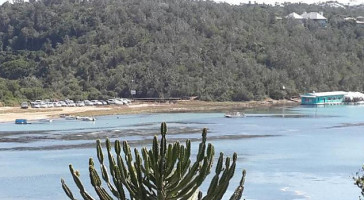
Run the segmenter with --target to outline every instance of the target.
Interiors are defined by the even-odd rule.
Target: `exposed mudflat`
[[[90,148],[95,146],[95,140],[102,138],[109,138],[113,141],[117,139],[119,140],[123,140],[123,138],[129,138],[128,143],[138,145],[147,144],[151,144],[152,140],[155,135],[159,136],[159,129],[155,128],[151,129],[141,128],[137,129],[111,130],[97,131],[73,132],[65,134],[57,131],[16,131],[12,132],[6,131],[0,131],[0,143],[16,143],[20,144],[25,143],[30,143],[43,142],[48,140],[52,141],[52,145],[32,146],[26,146],[6,147],[0,148],[0,151],[11,150],[17,151],[18,150],[55,150],[81,148]],[[168,130],[168,142],[183,141],[189,139],[192,141],[200,141],[202,132],[201,128],[181,127],[175,127],[172,129]],[[208,137],[208,141],[221,140],[241,139],[248,138],[266,137],[279,136],[277,135],[212,135]],[[80,141],[79,143],[73,144],[57,144],[57,141],[64,143],[64,141]],[[189,137],[185,137],[187,133]]]

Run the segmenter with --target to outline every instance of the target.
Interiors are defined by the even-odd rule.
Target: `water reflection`
[[[0,124],[0,182],[0,199],[66,199],[59,182],[61,176],[69,183],[73,182],[67,167],[70,162],[81,172],[83,181],[88,184],[88,157],[95,157],[95,139],[128,140],[131,147],[149,146],[154,135],[159,135],[160,122],[168,122],[168,141],[184,141],[188,138],[192,140],[192,150],[195,156],[201,136],[202,129],[208,127],[208,141],[214,144],[216,152],[224,152],[228,157],[237,151],[238,159],[236,174],[240,173],[244,167],[248,171],[244,195],[245,199],[269,200],[274,199],[328,199],[332,200],[355,199],[359,196],[359,192],[353,185],[350,177],[360,168],[364,158],[364,136],[361,129],[364,124],[364,107],[344,106],[319,108],[299,107],[283,109],[255,110],[244,110],[246,118],[229,119],[223,117],[223,113],[187,113],[105,116],[98,117],[96,123],[60,120],[55,120],[51,123],[34,124],[19,126],[10,123]],[[232,193],[241,178],[237,175],[231,182],[227,196]],[[201,189],[206,189],[207,185],[203,185]]]

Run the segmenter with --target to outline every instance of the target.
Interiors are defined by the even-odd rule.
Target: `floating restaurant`
[[[349,92],[339,91],[335,91],[331,92],[323,92],[315,93],[317,92],[307,93],[301,96],[301,104],[304,105],[317,105],[336,104],[340,104],[344,103],[345,97],[348,93]]]

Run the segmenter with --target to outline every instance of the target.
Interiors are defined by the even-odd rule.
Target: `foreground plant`
[[[192,164],[190,157],[191,155],[191,140],[186,140],[185,146],[177,142],[167,145],[166,138],[167,128],[165,123],[161,123],[161,138],[160,145],[156,135],[154,138],[152,148],[148,150],[145,147],[141,149],[141,155],[135,147],[133,157],[130,147],[125,140],[122,146],[118,140],[115,141],[115,145],[116,158],[112,153],[110,140],[106,138],[106,144],[110,177],[106,166],[104,163],[104,157],[100,140],[97,140],[97,155],[101,168],[101,176],[114,197],[121,200],[127,199],[126,195],[130,195],[130,199],[143,200],[166,200],[189,199],[218,200],[222,198],[228,188],[229,182],[233,176],[235,170],[237,157],[235,152],[231,160],[229,156],[224,160],[224,156],[221,152],[215,170],[215,174],[211,181],[207,192],[204,197],[199,188],[211,170],[214,157],[214,148],[212,144],[206,144],[207,129],[203,129],[202,134],[202,140],[199,145],[196,161]],[[93,159],[89,159],[89,171],[91,183],[100,199],[105,200],[113,199],[102,185],[100,177],[95,169]],[[82,197],[86,200],[90,200],[94,199],[85,189],[80,179],[80,174],[69,165],[70,171]],[[244,169],[240,184],[229,200],[240,200],[244,189],[245,173]],[[73,200],[75,199],[71,191],[62,178],[62,187],[69,198]]]
[[[358,186],[359,189],[361,189],[361,194],[363,198],[364,196],[364,172],[363,174],[364,170],[364,166],[362,166],[362,169],[358,172],[357,172],[355,177],[353,177],[353,178],[355,182],[353,183],[357,186]],[[360,196],[359,199],[362,199]]]

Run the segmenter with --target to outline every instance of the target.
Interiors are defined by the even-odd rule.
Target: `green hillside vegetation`
[[[303,4],[287,4],[283,7],[279,6],[247,5],[231,5],[206,1],[172,0],[105,0],[83,1],[32,0],[27,2],[4,3],[0,8],[0,101],[11,104],[26,100],[32,100],[44,98],[101,99],[118,96],[129,97],[131,88],[137,90],[136,97],[175,97],[198,96],[201,100],[232,101],[260,100],[268,97],[279,99],[314,90],[319,91],[344,90],[362,91],[364,87],[364,26],[343,20],[347,16],[358,16],[364,12],[364,8],[354,7],[345,9]],[[294,11],[300,14],[305,11],[322,11],[328,20],[327,26],[323,28],[311,21],[303,26],[293,20],[276,20],[275,16],[283,17]]]

